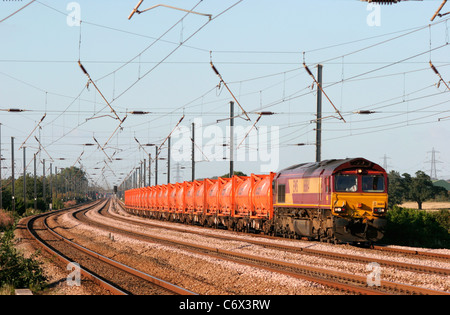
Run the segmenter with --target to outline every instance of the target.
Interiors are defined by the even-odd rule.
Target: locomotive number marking
[[[291,193],[299,193],[299,189],[297,188],[299,188],[298,179],[294,179],[293,182],[293,192]]]

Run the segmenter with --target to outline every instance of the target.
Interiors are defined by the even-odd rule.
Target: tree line
[[[15,215],[21,216],[26,213],[28,209],[35,209],[41,211],[52,209],[61,209],[70,202],[75,203],[85,200],[90,197],[92,198],[95,190],[89,187],[88,180],[85,173],[82,169],[75,167],[59,169],[57,174],[45,176],[35,176],[28,173],[19,177],[14,180],[14,193],[12,185],[12,177],[1,180],[1,207],[8,211],[13,211]],[[25,180],[25,190],[24,187],[24,178]]]
[[[436,186],[433,183],[429,175],[422,171],[417,171],[414,177],[407,173],[400,175],[400,172],[392,171],[388,174],[389,184],[388,192],[389,198],[389,208],[392,209],[394,205],[399,205],[406,201],[412,201],[417,202],[419,211],[421,210],[425,201],[439,197],[442,199],[448,199],[448,192],[445,188]]]
[[[388,190],[389,198],[389,210],[387,213],[387,221],[386,233],[382,243],[389,244],[435,248],[450,248],[450,211],[446,209],[431,212],[427,211],[421,211],[424,202],[433,199],[448,200],[449,196],[448,192],[445,188],[434,186],[430,177],[422,171],[416,172],[414,177],[406,173],[402,175],[396,171],[392,171],[388,174],[389,180],[389,186]],[[406,201],[412,201],[417,202],[419,210],[403,208],[398,206]]]

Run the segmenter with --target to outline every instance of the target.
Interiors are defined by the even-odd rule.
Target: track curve
[[[74,212],[99,208],[106,207],[109,202],[103,201],[98,203],[94,203],[87,206],[43,214],[30,218],[26,223],[28,231],[33,238],[47,251],[56,256],[67,264],[76,262],[79,266],[82,274],[113,294],[122,295],[136,294],[155,295],[181,294],[188,295],[194,295],[194,293],[125,265],[111,259],[93,251],[72,241],[55,231],[61,226],[51,227],[49,222],[64,213],[68,211]]]

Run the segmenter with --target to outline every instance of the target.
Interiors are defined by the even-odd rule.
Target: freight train
[[[387,175],[385,170],[378,165],[363,158],[328,160],[316,163],[306,163],[292,166],[279,172],[266,175],[236,176],[229,178],[207,179],[188,182],[133,189],[126,191],[124,201],[127,211],[134,214],[157,219],[213,227],[221,227],[236,231],[255,232],[292,238],[304,238],[332,242],[376,242],[382,238],[386,224],[387,198]]]

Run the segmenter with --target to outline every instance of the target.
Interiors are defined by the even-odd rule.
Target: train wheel
[[[234,232],[236,224],[235,223],[233,219],[231,218],[230,217],[227,221],[226,226],[228,230],[233,230]]]
[[[274,231],[274,229],[273,222],[270,220],[263,222],[262,230],[265,235],[273,235]]]

